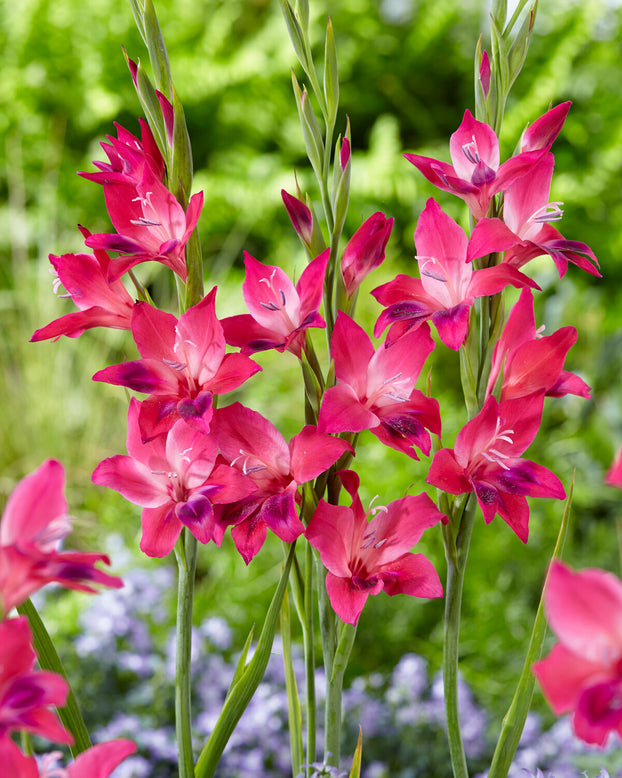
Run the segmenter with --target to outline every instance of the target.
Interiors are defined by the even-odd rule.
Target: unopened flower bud
[[[376,212],[363,223],[348,243],[343,253],[341,266],[344,282],[348,296],[351,297],[369,272],[381,264],[385,255],[385,248],[390,235],[394,220],[393,218],[387,219],[382,212]]]
[[[295,230],[305,245],[309,247],[312,241],[313,227],[313,217],[311,211],[306,204],[283,189],[282,188],[281,193],[283,201]]]

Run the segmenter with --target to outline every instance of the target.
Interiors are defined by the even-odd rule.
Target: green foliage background
[[[148,61],[126,0],[28,0],[0,5],[0,160],[0,348],[1,372],[0,486],[6,495],[16,480],[51,455],[67,465],[69,499],[78,521],[75,543],[99,549],[107,532],[120,532],[130,546],[138,546],[139,510],[90,483],[90,473],[101,458],[124,450],[126,398],[119,388],[90,382],[93,372],[134,352],[127,333],[93,330],[77,340],[28,344],[32,331],[72,308],[52,295],[47,254],[81,250],[78,222],[95,232],[109,230],[101,189],[75,175],[103,155],[98,144],[117,122],[137,133],[138,104],[122,53]],[[571,98],[574,107],[554,148],[557,162],[551,199],[565,201],[564,236],[589,243],[601,261],[603,280],[588,277],[572,266],[561,282],[548,261],[532,263],[543,292],[538,299],[538,317],[549,333],[570,323],[580,335],[566,365],[593,386],[593,400],[548,400],[542,431],[529,456],[554,470],[567,485],[576,469],[575,502],[566,559],[575,566],[598,565],[619,572],[616,521],[622,514],[619,493],[603,485],[603,475],[622,439],[621,355],[622,145],[621,9],[613,2],[542,0],[528,61],[512,95],[503,129],[502,153],[511,154],[524,126],[554,104]],[[200,224],[208,288],[218,283],[218,314],[241,312],[241,255],[244,248],[260,260],[300,271],[304,258],[281,202],[280,188],[294,191],[294,167],[302,186],[317,200],[305,158],[289,74],[295,62],[277,0],[160,0],[156,5],[169,50],[175,83],[185,107],[194,152],[196,189],[204,189],[206,201]],[[345,232],[349,237],[365,217],[380,209],[397,220],[384,267],[369,280],[368,289],[413,266],[413,228],[427,198],[434,195],[455,219],[467,219],[462,202],[435,191],[401,156],[405,150],[448,159],[448,138],[472,103],[473,53],[478,35],[487,29],[487,8],[473,0],[313,0],[311,25],[321,54],[327,12],[336,31],[341,83],[340,131],[348,115],[352,125],[353,154],[351,206]],[[464,606],[464,672],[482,701],[499,715],[508,701],[562,513],[561,503],[532,502],[531,537],[525,548],[501,521],[476,526]],[[388,670],[405,650],[416,650],[440,664],[442,603],[423,603],[372,597],[362,617],[351,671]],[[227,539],[221,551],[211,546],[202,552],[199,608],[226,615],[241,637],[263,611],[277,576],[281,549],[274,542],[246,569]],[[296,432],[302,403],[296,368],[285,354],[260,356],[265,371],[245,390],[244,401],[269,416],[287,436]],[[369,437],[358,455],[369,499],[379,491],[382,503],[424,488],[425,467],[379,447]],[[432,377],[432,393],[441,401],[446,446],[463,423],[456,359],[439,348]],[[172,293],[156,269],[140,266],[164,306]],[[444,575],[441,536],[430,536],[422,545]],[[58,626],[77,605],[64,605],[49,616]],[[363,315],[371,326],[379,310],[370,298]]]

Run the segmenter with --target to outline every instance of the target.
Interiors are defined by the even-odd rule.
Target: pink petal
[[[177,319],[172,315],[157,309],[146,303],[140,302],[135,305],[132,321],[132,333],[142,359],[152,359],[160,361],[167,359],[173,361],[177,360],[175,352],[176,333]]]
[[[475,164],[469,158],[464,149],[475,143],[477,155],[486,166],[495,172],[499,166],[499,145],[497,137],[491,127],[484,123],[475,120],[470,111],[466,109],[461,125],[452,135],[450,139],[450,152],[453,164],[458,176],[464,180],[471,181]]]
[[[570,650],[591,662],[612,663],[622,658],[622,582],[612,574],[598,569],[588,569],[575,572],[556,560],[551,567],[545,595],[547,618],[552,629],[564,645]]]
[[[305,536],[309,542],[320,554],[322,562],[327,569],[336,576],[348,578],[351,574],[349,564],[349,550],[352,545],[355,532],[353,511],[349,507],[330,505],[323,500],[321,500],[305,531]]]
[[[141,551],[151,557],[161,558],[167,556],[172,550],[180,534],[183,525],[175,515],[173,503],[167,502],[166,504],[153,508],[144,508],[141,514],[141,521],[143,534],[140,543]]]
[[[48,459],[34,471],[18,482],[7,501],[0,524],[0,545],[8,545],[32,542],[36,542],[37,536],[45,531],[51,523],[67,516],[68,508],[64,493],[65,483],[65,475],[63,466],[58,460]]]
[[[324,286],[324,282],[327,265],[330,255],[330,249],[327,249],[310,262],[302,273],[298,282],[296,288],[300,301],[300,316],[303,321],[311,313],[316,313],[321,305]]]
[[[554,107],[537,119],[526,129],[521,142],[521,151],[523,152],[541,149],[549,149],[561,130],[571,105],[571,101],[567,101]]]
[[[334,575],[329,571],[326,576],[326,588],[332,608],[340,619],[346,623],[356,624],[369,595],[369,592],[360,590],[353,585],[351,579],[347,578],[338,577]]]
[[[582,691],[590,682],[592,678],[601,676],[603,668],[599,662],[590,662],[586,658],[571,651],[562,644],[556,644],[547,657],[537,662],[532,666],[532,670],[538,681],[548,702],[557,716],[575,709]]]
[[[346,384],[341,383],[326,390],[323,397],[318,422],[318,429],[322,432],[338,433],[346,431],[357,432],[375,427],[380,424],[378,417],[361,403],[352,388]]]
[[[469,304],[460,304],[449,309],[437,311],[432,315],[431,319],[437,328],[441,341],[449,348],[456,351],[460,349],[468,334],[470,306]]]
[[[390,563],[383,566],[379,573],[380,578],[384,581],[384,590],[390,597],[401,593],[424,598],[438,598],[443,596],[443,589],[437,572],[431,562],[422,554],[408,553]]]
[[[331,340],[331,355],[335,362],[335,375],[337,380],[351,387],[356,396],[360,398],[364,398],[367,387],[367,366],[374,354],[373,345],[364,330],[343,312],[339,311]]]
[[[163,485],[151,475],[151,471],[146,466],[129,456],[121,455],[116,455],[102,461],[93,472],[92,479],[93,483],[110,488],[118,492],[129,501],[142,507],[154,508],[168,502],[168,498]]]
[[[251,315],[259,324],[274,333],[278,333],[284,338],[301,324],[301,300],[290,279],[282,269],[276,266],[264,265],[245,251],[245,263],[246,273],[243,289],[244,300]]]
[[[117,765],[130,755],[136,752],[136,744],[129,740],[120,739],[95,745],[78,755],[75,760],[67,769],[67,778],[108,778]]]
[[[259,511],[259,517],[284,542],[291,543],[304,533],[304,527],[298,516],[295,501],[295,490],[288,490],[279,494],[272,495],[265,499]]]
[[[243,558],[247,566],[264,544],[267,534],[267,528],[265,523],[256,514],[233,527],[231,532],[236,548]]]
[[[315,478],[328,469],[347,451],[353,452],[351,446],[343,439],[320,433],[315,426],[307,425],[290,441],[289,445],[291,460],[291,474],[297,484],[302,484]]]

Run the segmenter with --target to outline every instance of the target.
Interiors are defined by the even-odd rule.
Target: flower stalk
[[[179,766],[179,778],[194,778],[194,760],[192,746],[191,681],[192,617],[197,551],[197,539],[184,528],[175,547],[175,552],[178,565],[178,590],[176,636],[176,649],[175,712],[177,743]]]

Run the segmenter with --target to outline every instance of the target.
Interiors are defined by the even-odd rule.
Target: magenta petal
[[[431,319],[437,328],[441,341],[448,347],[453,350],[459,350],[467,336],[469,327],[469,319],[470,305],[460,304],[450,309],[437,311],[432,315]]]
[[[175,515],[178,520],[188,528],[194,537],[202,543],[207,544],[212,538],[212,526],[214,522],[214,513],[212,505],[209,499],[204,495],[199,493],[191,494],[186,502],[175,504]]]
[[[122,494],[128,501],[143,507],[154,508],[168,501],[167,495],[164,488],[150,472],[148,468],[130,456],[116,455],[102,461],[93,472],[92,481],[99,485],[108,487]]]
[[[584,657],[571,651],[562,644],[556,644],[547,657],[535,663],[532,667],[533,672],[541,686],[544,693],[556,716],[573,710],[576,706],[582,690],[589,682],[591,678],[602,673],[603,669],[601,663],[591,662]]]
[[[357,396],[362,398],[365,394],[367,386],[367,366],[374,354],[374,348],[368,336],[362,328],[343,312],[339,311],[331,340],[331,354],[335,361],[335,374],[338,381],[343,382],[351,387]]]
[[[464,468],[459,465],[453,450],[449,449],[441,449],[435,455],[429,470],[426,482],[452,494],[460,494],[472,491],[472,486],[465,473]]]
[[[622,711],[619,705],[619,699],[622,692],[622,679],[616,678],[594,684],[583,690],[580,696],[573,719],[573,726],[576,736],[585,742],[602,747],[606,744],[610,731],[622,731]]]
[[[330,388],[324,393],[318,421],[318,429],[322,432],[338,433],[346,431],[357,432],[378,426],[380,422],[377,416],[362,404],[351,387],[346,384],[339,384]]]
[[[272,531],[284,542],[292,542],[304,533],[304,528],[297,514],[294,491],[287,491],[280,494],[270,496],[263,502],[258,515]]]
[[[384,591],[391,596],[402,593],[423,598],[438,598],[443,596],[443,589],[438,574],[430,561],[422,554],[407,553],[392,562],[382,566],[379,572],[379,576],[384,582]]]
[[[172,315],[157,309],[146,303],[140,302],[135,305],[132,320],[132,331],[139,353],[143,359],[151,359],[161,361],[165,359],[176,361],[175,347],[177,319]]]
[[[114,769],[125,759],[130,755],[136,752],[136,745],[131,740],[118,739],[112,741],[98,744],[91,747],[77,756],[75,760],[67,769],[67,778],[108,778]]]
[[[83,311],[72,312],[61,317],[34,332],[31,338],[31,342],[36,342],[48,339],[57,339],[63,335],[70,337],[78,337],[89,329],[97,327],[106,327],[120,329],[130,329],[130,310],[124,315],[98,307],[94,307]]]
[[[291,457],[291,473],[297,484],[302,484],[315,478],[328,469],[347,451],[352,451],[351,446],[343,439],[320,433],[315,426],[307,425],[290,441],[289,446]]]
[[[183,525],[175,515],[174,504],[169,502],[156,508],[144,508],[141,514],[142,534],[140,545],[141,551],[151,557],[161,558],[167,556],[172,550],[180,534]]]
[[[354,515],[352,509],[345,506],[338,506],[330,505],[323,500],[321,500],[305,531],[305,535],[310,544],[319,552],[324,566],[335,575],[341,577],[347,577],[351,576],[348,560],[348,553],[347,546],[351,545],[354,528]]]
[[[63,464],[53,459],[48,459],[34,471],[19,481],[8,498],[0,524],[0,545],[10,545],[36,541],[36,536],[44,532],[53,521],[66,517],[69,508],[64,494],[65,484],[65,474]]]
[[[177,403],[177,412],[182,419],[194,429],[205,434],[209,433],[210,429],[210,424],[213,414],[213,396],[211,392],[205,391],[199,393],[194,399],[186,398]]]
[[[576,572],[556,560],[551,567],[545,595],[547,618],[552,629],[567,648],[591,661],[608,662],[622,658],[622,582],[612,574],[598,569],[588,569]]]
[[[148,394],[167,394],[176,395],[178,391],[178,380],[175,373],[160,360],[152,359],[141,359],[127,362],[105,368],[99,371],[93,376],[93,380],[127,387],[135,391]]]
[[[209,387],[214,394],[224,394],[238,388],[242,384],[249,378],[258,372],[262,369],[259,365],[247,356],[236,353],[225,354],[218,369],[213,377],[209,380]]]
[[[259,551],[265,542],[267,534],[267,525],[255,514],[232,528],[231,532],[236,548],[243,558],[247,566]]]
[[[333,609],[337,615],[343,622],[354,624],[357,622],[370,593],[355,587],[350,578],[341,578],[334,575],[329,571],[326,576],[326,589]]]
[[[477,222],[469,240],[466,257],[469,262],[494,252],[505,251],[523,242],[501,219],[486,217]]]
[[[521,147],[522,152],[544,149],[549,149],[561,130],[571,105],[571,101],[567,101],[554,107],[534,121],[526,130],[522,138]]]

